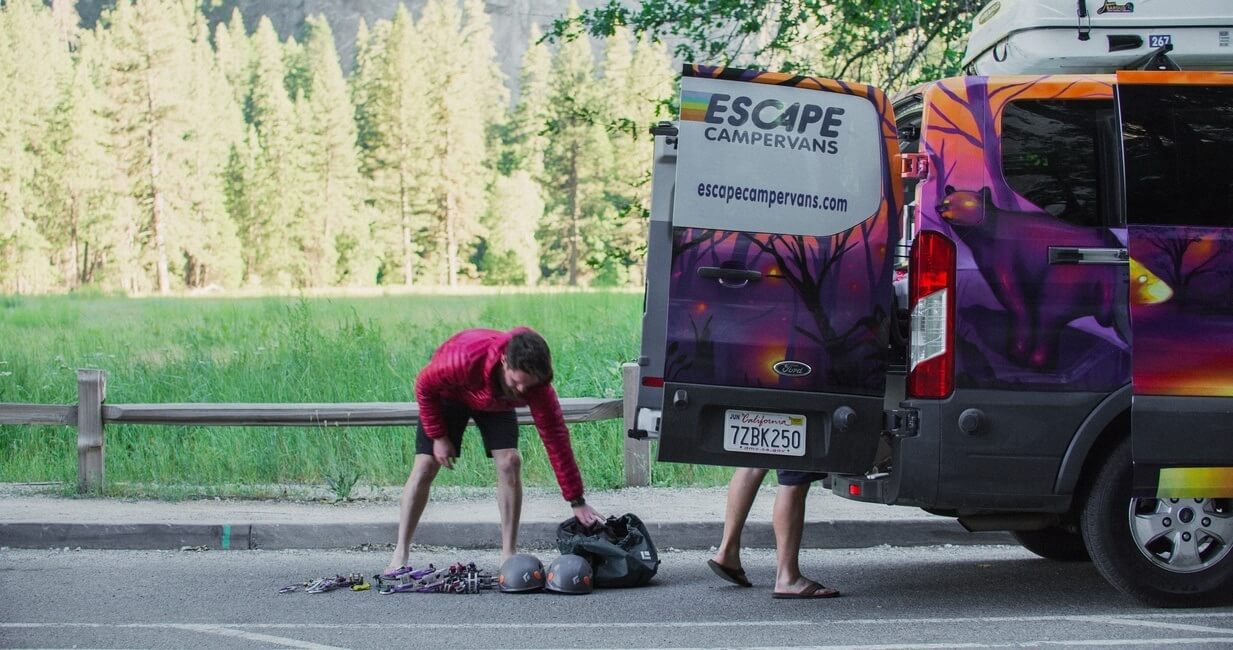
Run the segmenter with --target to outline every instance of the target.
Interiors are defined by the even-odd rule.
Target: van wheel
[[[1056,561],[1073,562],[1090,561],[1090,557],[1081,535],[1062,526],[1055,526],[1039,530],[1023,531],[1012,531],[1012,536],[1027,550],[1043,558]]]
[[[1132,472],[1130,439],[1119,443],[1096,474],[1081,517],[1081,531],[1095,566],[1106,579],[1121,591],[1150,605],[1164,607],[1194,607],[1233,602],[1233,507],[1233,499],[1175,499],[1131,498]]]

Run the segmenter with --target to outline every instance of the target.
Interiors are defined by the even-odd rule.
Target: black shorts
[[[443,405],[443,412],[446,434],[455,446],[455,457],[460,452],[463,434],[469,420],[473,420],[480,431],[487,456],[491,457],[494,450],[517,448],[519,433],[516,415],[513,410],[493,412],[473,410],[460,403],[444,400]],[[417,424],[416,435],[416,454],[433,455],[433,440],[427,436],[422,423]]]
[[[777,470],[777,476],[778,484],[782,486],[791,486],[806,485],[825,478],[828,473],[820,472],[815,472],[784,470]]]

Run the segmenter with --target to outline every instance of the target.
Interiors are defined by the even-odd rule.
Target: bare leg
[[[417,454],[407,481],[404,486],[400,503],[398,536],[395,550],[386,571],[391,571],[407,564],[412,536],[428,501],[431,485],[441,467],[430,454]]]
[[[521,457],[517,448],[492,450],[497,473],[497,498],[501,524],[502,553],[501,558],[502,563],[516,552],[516,544],[522,504]]]
[[[809,482],[802,485],[786,486],[779,486],[776,496],[773,513],[773,525],[776,538],[777,560],[775,591],[782,593],[800,592],[812,582],[801,574],[799,564],[799,554],[803,531],[806,496],[810,487]]]
[[[723,534],[716,553],[712,558],[716,563],[731,569],[742,569],[740,555],[742,531],[763,479],[767,473],[766,469],[742,468],[735,471],[728,486]]]

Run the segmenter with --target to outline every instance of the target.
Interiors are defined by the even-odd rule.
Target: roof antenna
[[[1086,0],[1077,0],[1078,40],[1082,41],[1086,41],[1090,40],[1091,22],[1090,16],[1086,7]],[[1083,23],[1084,18],[1088,19],[1086,28]]]

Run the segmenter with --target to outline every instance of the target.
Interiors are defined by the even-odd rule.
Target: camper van
[[[1229,602],[1233,595],[1233,170],[1233,73],[1147,70],[1084,74],[973,75],[930,82],[889,102],[877,88],[829,79],[688,65],[681,82],[681,120],[657,127],[637,413],[630,437],[657,439],[660,461],[830,472],[832,491],[845,498],[913,507],[957,520],[971,531],[1010,531],[1026,549],[1051,560],[1091,561],[1113,586],[1149,605],[1190,606]],[[1177,68],[1163,49],[1152,65]]]

